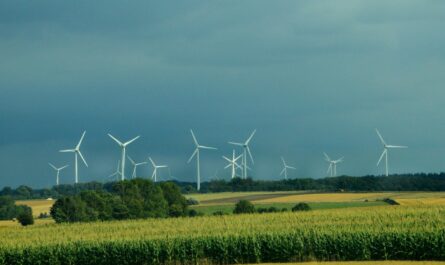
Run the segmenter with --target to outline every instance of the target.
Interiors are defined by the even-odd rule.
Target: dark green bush
[[[17,220],[19,221],[22,226],[25,226],[34,224],[34,219],[32,213],[32,211],[23,211],[17,216]]]
[[[297,204],[292,208],[292,212],[301,211],[307,211],[311,210],[311,207],[306,203],[302,202]]]
[[[255,213],[255,208],[253,204],[249,201],[245,200],[240,200],[235,206],[235,208],[233,212],[235,214]]]

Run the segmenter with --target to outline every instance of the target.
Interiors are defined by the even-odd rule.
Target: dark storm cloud
[[[442,171],[443,133],[445,129],[443,118],[445,39],[443,33],[445,4],[439,1],[256,1],[179,1],[171,2],[139,1],[124,2],[112,1],[2,1],[0,5],[0,158],[2,169],[0,186],[24,184],[47,187],[53,180],[47,161],[72,164],[72,156],[56,152],[61,148],[75,146],[83,129],[88,130],[83,150],[91,166],[87,169],[81,167],[81,178],[85,180],[100,179],[114,171],[119,149],[106,135],[109,131],[124,139],[140,134],[142,138],[128,150],[138,160],[153,156],[162,163],[170,163],[174,177],[190,180],[194,174],[193,165],[184,164],[194,149],[188,129],[194,128],[200,140],[207,144],[219,146],[220,150],[203,154],[204,174],[209,179],[218,169],[218,176],[227,176],[219,156],[232,152],[227,140],[243,141],[254,127],[259,130],[252,147],[257,161],[254,173],[255,178],[276,178],[280,170],[280,154],[298,167],[297,176],[323,177],[326,168],[321,155],[324,150],[335,156],[346,155],[345,163],[339,166],[339,173],[356,175],[381,173],[375,166],[380,150],[379,142],[373,130],[378,126],[389,142],[407,144],[411,148],[391,155],[391,165],[394,172]],[[64,182],[72,182],[72,166],[64,174]],[[150,175],[150,168],[141,169],[142,175]]]

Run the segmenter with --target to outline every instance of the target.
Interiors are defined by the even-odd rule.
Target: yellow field
[[[345,261],[341,262],[312,262],[290,263],[270,263],[250,264],[251,265],[445,265],[445,261]]]
[[[339,202],[362,201],[366,200],[373,201],[386,198],[390,198],[395,200],[398,202],[400,201],[406,204],[418,204],[418,202],[430,202],[425,204],[445,204],[445,192],[383,192],[379,193],[332,193],[310,194],[299,194],[279,197],[261,200],[255,202],[268,203],[279,203],[314,202]]]
[[[223,192],[217,193],[195,194],[188,194],[184,196],[187,198],[192,198],[198,200],[199,202],[203,202],[211,200],[224,199],[232,198],[237,197],[246,197],[258,195],[274,195],[294,193],[296,194],[300,193],[302,193],[297,191],[293,192],[285,192],[280,191],[276,192]]]
[[[35,217],[40,215],[42,213],[50,213],[50,209],[54,203],[56,201],[54,200],[23,200],[21,201],[16,201],[16,204],[19,205],[26,205],[32,208],[33,214]]]

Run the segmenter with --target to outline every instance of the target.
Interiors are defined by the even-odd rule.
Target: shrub
[[[188,206],[189,205],[199,205],[199,201],[195,199],[191,198],[190,198],[186,200]]]
[[[297,204],[292,208],[292,212],[301,211],[307,211],[311,210],[310,206],[306,203],[302,202]]]
[[[17,220],[19,221],[22,226],[25,226],[34,224],[34,219],[32,213],[32,211],[23,211],[17,216]]]
[[[219,216],[228,215],[228,214],[224,212],[219,210],[220,211],[216,211],[212,214],[215,216]]]
[[[235,208],[233,212],[235,214],[255,213],[255,208],[253,204],[249,201],[245,200],[240,200],[235,206]]]

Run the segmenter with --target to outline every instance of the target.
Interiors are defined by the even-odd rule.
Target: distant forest
[[[352,177],[348,176],[332,177],[317,179],[306,178],[302,179],[276,180],[254,180],[250,178],[246,179],[235,178],[229,181],[225,180],[215,180],[201,183],[201,193],[217,192],[254,191],[286,191],[305,190],[327,192],[336,192],[340,191],[349,192],[395,191],[445,191],[445,173],[435,174],[422,174],[417,174],[382,176],[374,176]],[[0,196],[9,196],[17,200],[23,199],[56,198],[69,195],[76,195],[83,191],[87,190],[112,192],[114,183],[87,182],[74,185],[69,185],[65,184],[43,189],[34,189],[28,186],[23,185],[16,188],[4,187],[0,192]],[[192,193],[196,192],[196,183],[190,182],[182,182],[172,181],[179,186],[183,194]]]

